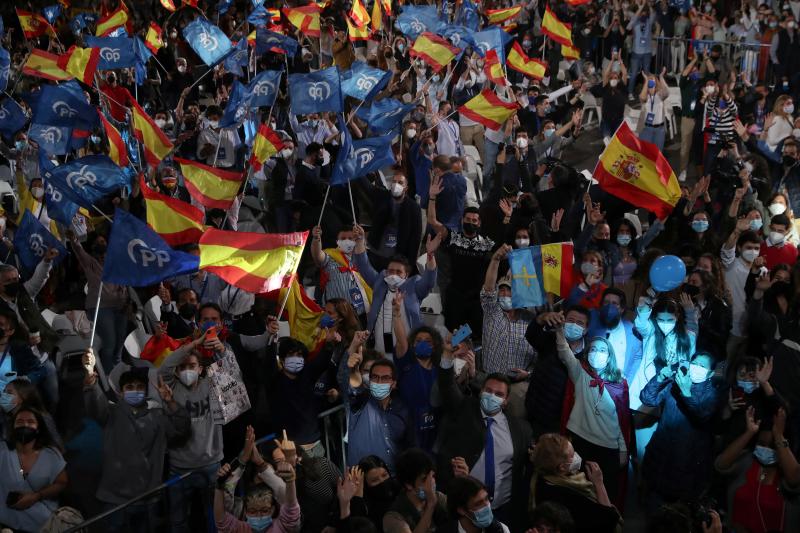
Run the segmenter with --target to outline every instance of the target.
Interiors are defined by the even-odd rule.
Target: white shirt
[[[221,129],[215,132],[210,128],[204,128],[199,134],[197,146],[197,157],[201,159],[200,150],[207,144],[211,145],[213,149],[203,163],[212,167],[216,161],[216,167],[228,168],[234,166],[236,159],[236,148],[239,143],[238,136],[235,129]]]
[[[437,127],[438,132],[437,147],[437,153],[442,155],[453,156],[461,156],[463,152],[461,144],[459,125],[451,119],[444,120],[440,118]]]
[[[382,306],[377,316],[374,328],[375,350],[384,353],[390,358],[396,344],[397,340],[394,334],[394,330],[392,326],[392,320],[393,314],[392,303],[396,294],[396,290],[388,290]],[[393,341],[393,346],[384,346],[384,333],[391,333]],[[402,316],[406,331],[409,331],[408,320],[403,309]]]
[[[610,331],[607,339],[613,347],[618,367],[622,371],[625,369],[626,357],[627,337],[625,327],[621,319],[616,328]]]
[[[751,268],[745,263],[743,259],[735,256],[735,247],[731,249],[727,249],[723,246],[720,254],[723,266],[725,269],[725,277],[726,283],[731,292],[732,308],[732,317],[733,319],[731,333],[736,336],[742,336],[744,331],[743,324],[747,302],[745,292],[745,285]]]
[[[510,531],[508,527],[504,524],[502,522],[498,522],[502,528],[503,532],[504,533],[510,533]],[[462,527],[460,523],[458,525],[458,533],[466,533],[466,530]],[[482,529],[481,531],[486,531]]]
[[[510,501],[511,491],[513,460],[513,444],[507,418],[501,411],[491,417],[484,416],[484,425],[487,418],[493,418],[494,422],[491,427],[494,446],[495,487],[492,508],[496,509]],[[469,474],[480,481],[485,481],[485,451],[483,451]]]

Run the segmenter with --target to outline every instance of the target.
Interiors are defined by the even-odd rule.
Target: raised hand
[[[286,462],[287,462],[293,466],[297,463],[297,451],[295,445],[293,441],[289,440],[285,428],[283,431],[283,440],[275,439],[274,441],[276,445],[283,453]]]
[[[499,206],[502,212],[506,218],[510,218],[513,211],[513,207],[509,200],[504,198],[499,201]]]
[[[164,403],[169,404],[173,402],[173,391],[171,387],[164,382],[162,377],[159,374],[157,389],[159,394],[161,398]]]
[[[170,291],[165,287],[163,283],[159,283],[158,295],[161,300],[163,305],[170,305],[171,301]]]
[[[565,211],[563,208],[560,208],[554,212],[551,218],[550,228],[552,232],[558,232],[560,228],[561,221]]]
[[[434,253],[439,247],[443,238],[445,232],[438,232],[432,239],[430,235],[427,236],[426,245],[426,253],[429,255]]]
[[[763,385],[768,382],[773,370],[773,357],[766,357],[764,363],[760,365],[756,371],[756,377],[759,383]]]
[[[442,192],[443,188],[442,180],[441,176],[434,174],[431,178],[429,189],[429,198],[434,199],[436,198],[438,194]]]
[[[749,406],[746,411],[746,431],[750,434],[754,435],[758,433],[760,428],[760,420],[755,420],[755,410],[753,406]]]
[[[602,471],[599,466],[596,462],[589,461],[585,461],[584,466],[586,478],[590,481],[595,485],[603,483],[603,476]]]
[[[453,469],[453,475],[457,477],[464,477],[469,476],[469,469],[467,463],[463,457],[454,457],[451,461],[451,465]]]
[[[392,301],[392,308],[394,316],[398,316],[403,309],[404,294],[401,290],[397,290],[395,296]]]
[[[735,411],[743,407],[747,404],[743,398],[738,398],[734,397],[732,389],[729,393],[728,405],[731,410]]]

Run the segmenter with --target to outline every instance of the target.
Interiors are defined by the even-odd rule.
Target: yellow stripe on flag
[[[425,32],[418,36],[413,45],[410,51],[410,56],[422,58],[427,63],[437,72],[449,64],[456,55],[460,53],[460,49],[451,45],[448,41],[430,32]]]
[[[369,13],[361,2],[360,0],[354,0],[352,4],[352,8],[348,14],[349,16],[357,27],[361,28],[367,25],[370,19]]]
[[[171,246],[177,246],[182,244],[198,242],[205,229],[203,222],[204,216],[203,212],[195,206],[153,190],[144,182],[144,177],[140,175],[140,186],[146,207],[146,219],[149,226],[157,233]]]
[[[489,24],[499,24],[515,17],[522,11],[522,5],[518,5],[510,8],[489,10],[486,11]]]
[[[24,74],[40,77],[53,81],[64,81],[72,78],[72,76],[58,66],[58,56],[39,49],[34,49],[29,56],[24,65],[22,70]]]
[[[197,162],[178,158],[174,158],[175,162],[179,163],[187,189],[196,200],[206,207],[213,208],[228,209],[236,196],[241,185],[242,174],[207,166]]]
[[[370,31],[369,26],[358,27],[348,18],[345,19],[348,29],[348,37],[350,41],[362,41],[369,40],[370,35]]]
[[[564,45],[572,46],[572,29],[571,25],[560,21],[547,4],[542,22],[541,31],[555,41]]]
[[[565,45],[561,44],[561,52],[564,59],[571,59],[576,60],[580,58],[580,51],[575,47]]]
[[[507,66],[532,78],[538,80],[543,78],[546,74],[547,64],[538,60],[529,58],[523,51],[518,42],[514,42],[506,60]]]
[[[286,298],[285,315],[291,336],[305,345],[311,354],[315,352],[322,346],[326,334],[325,329],[320,328],[320,321],[324,313],[317,303],[310,299],[295,277],[287,288],[282,288],[279,293],[278,302],[283,302]],[[286,291],[290,291],[287,298]]]
[[[305,6],[294,8],[284,8],[283,11],[290,23],[308,36],[317,37],[321,37],[320,24],[320,15],[321,9],[319,5],[313,3]]]
[[[372,27],[374,32],[378,32],[382,30],[383,22],[383,18],[381,10],[380,3],[378,0],[374,0],[372,13],[371,18]]]
[[[494,90],[487,88],[458,108],[459,113],[474,121],[481,123],[486,127],[493,130],[499,130],[503,124],[519,107],[516,101],[509,103],[504,102],[495,94]]]
[[[145,158],[150,166],[157,167],[160,163],[173,149],[173,145],[159,127],[155,124],[153,120],[141,107],[135,100],[131,102],[133,123],[135,136],[143,143],[145,151]]]
[[[99,62],[100,48],[83,48],[72,46],[66,53],[59,56],[58,65],[62,68],[69,74],[87,85],[92,85]]]
[[[126,10],[122,8],[119,8],[106,17],[98,22],[96,28],[96,36],[102,37],[107,35],[116,29],[126,24],[128,20],[128,16]]]
[[[266,124],[262,124],[259,129],[254,141],[250,161],[251,165],[256,171],[260,169],[265,161],[274,154],[283,149],[284,145],[279,136],[270,128]]]

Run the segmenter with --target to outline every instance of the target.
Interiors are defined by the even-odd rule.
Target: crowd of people
[[[144,37],[156,22],[164,44],[143,66],[98,71],[81,94],[119,132],[129,152],[130,182],[77,213],[68,226],[56,220],[47,166],[120,149],[101,124],[59,154],[46,153],[28,123],[9,133],[0,123],[0,353],[0,526],[12,531],[63,531],[95,517],[91,531],[612,533],[621,531],[766,533],[800,531],[800,272],[797,262],[800,242],[800,119],[793,102],[800,93],[800,0],[565,0],[418,2],[328,0],[313,4],[320,28],[298,25],[288,14],[304,3],[248,0],[57,0],[27,6],[47,15],[50,31],[28,38],[11,1],[0,6],[9,65],[3,102],[15,101],[29,115],[53,80],[28,67],[34,48],[58,55],[84,43],[97,25],[123,10],[126,35]],[[314,324],[286,323],[281,298],[265,297],[205,269],[141,288],[103,281],[114,208],[151,222],[147,197],[155,193],[201,209],[206,227],[243,234],[309,232],[296,278],[307,294],[301,304],[317,312]],[[613,196],[589,178],[597,158],[623,122],[665,154],[682,196],[667,217]],[[346,96],[343,111],[294,114],[288,77],[336,66],[342,74],[363,65],[390,73],[390,81],[367,102]],[[516,307],[510,253],[546,244],[572,242],[572,284],[537,307]],[[233,72],[227,60],[208,65],[187,39],[186,25],[203,16],[236,43],[258,31],[250,13],[269,7],[269,30],[297,41],[298,51],[250,49],[242,72]],[[273,105],[254,108],[252,124],[269,126],[283,145],[260,168],[252,167],[253,134],[246,125],[222,126],[237,83],[270,69],[284,73]],[[405,115],[387,131],[394,163],[340,185],[330,186],[345,143],[376,137],[370,116],[358,111],[392,99]],[[542,78],[505,68],[506,85],[490,80],[487,49],[454,41],[490,27],[501,9],[521,9],[499,24],[508,40],[495,51],[502,58],[514,47],[547,64]],[[179,159],[246,175],[230,208],[209,207],[186,180]],[[403,10],[434,5],[439,26],[424,29],[450,39],[461,52],[443,68],[412,51],[422,22],[403,23]],[[517,108],[496,130],[458,110],[462,105],[485,92]],[[130,118],[138,106],[175,148],[156,166]],[[662,256],[676,256],[687,273],[677,288],[661,292],[650,280],[651,266]],[[234,374],[247,404],[231,420],[221,416],[219,374]],[[15,237],[27,212],[52,232],[54,245],[29,249]],[[568,27],[576,58],[541,27],[551,14]],[[144,359],[137,334],[170,346],[157,360]],[[352,39],[360,11],[373,14],[370,39]],[[175,248],[203,257],[198,242],[184,242]]]

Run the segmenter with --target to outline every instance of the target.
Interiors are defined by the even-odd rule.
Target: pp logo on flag
[[[378,79],[375,77],[362,74],[359,78],[356,83],[357,88],[362,91],[369,91],[378,83]]]
[[[369,148],[361,148],[354,151],[354,158],[358,161],[359,167],[363,168],[371,162],[374,158],[374,152]]]
[[[247,113],[248,109],[247,107],[238,107],[236,111],[234,116],[234,120],[235,122],[239,122],[245,115]]]
[[[218,47],[218,42],[216,38],[212,35],[206,32],[202,32],[198,34],[198,40],[201,46],[205,49],[209,51],[215,51]]]
[[[271,82],[267,80],[263,80],[255,85],[253,89],[253,94],[257,96],[267,96],[275,92],[275,85]]]
[[[137,255],[141,259],[141,265],[147,267],[154,263],[160,268],[171,261],[169,255],[165,250],[154,250],[148,246],[145,242],[140,239],[132,239],[128,244],[127,248],[128,254],[132,262],[136,264],[140,263],[137,259]]]
[[[9,113],[7,109],[6,109],[4,105],[2,106],[0,106],[0,120],[5,120],[7,117],[8,119]]]
[[[95,174],[88,170],[88,165],[84,165],[79,171],[67,173],[66,179],[67,183],[73,190],[77,188],[82,189],[88,184],[90,185],[94,185],[97,179]]]
[[[481,50],[484,55],[491,49],[492,49],[491,45],[488,42],[484,41],[482,42],[476,43],[477,47]]]
[[[461,35],[457,33],[454,33],[449,36],[450,41],[453,45],[458,46],[461,40]]]
[[[118,62],[121,57],[120,49],[105,47],[100,49],[100,55],[105,61],[112,62]]]
[[[49,198],[52,202],[56,203],[60,203],[63,199],[63,195],[49,183],[46,186],[46,191]]]
[[[42,129],[39,134],[39,135],[46,143],[51,144],[56,144],[60,142],[62,138],[62,133],[60,128],[54,127],[48,127]]]
[[[78,115],[78,111],[70,107],[66,102],[62,101],[57,101],[52,104],[51,110],[57,115],[62,118],[72,118]]]
[[[29,246],[31,251],[34,255],[39,257],[43,257],[45,252],[45,247],[43,238],[40,234],[36,233],[29,236]]]
[[[308,90],[308,94],[311,99],[314,100],[324,101],[330,97],[331,91],[330,86],[328,82],[316,82],[311,84]]]
[[[414,17],[409,23],[410,26],[413,32],[417,33],[421,33],[425,31],[427,27],[424,23],[419,20],[418,18]]]

